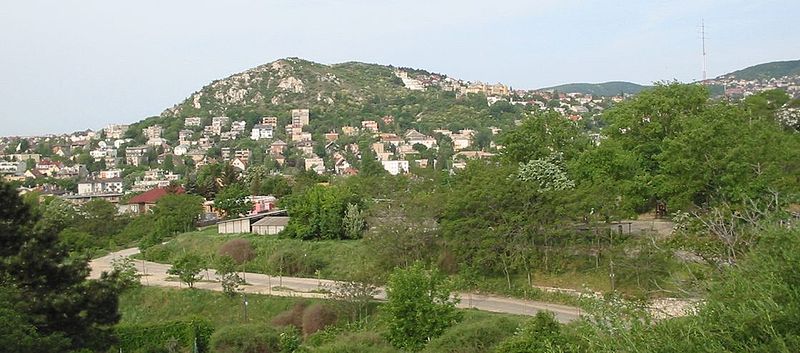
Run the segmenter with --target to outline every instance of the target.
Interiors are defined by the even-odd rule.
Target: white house
[[[385,161],[381,161],[383,168],[393,175],[403,174],[409,172],[409,162],[404,160],[400,161],[395,160],[391,161],[383,160]]]
[[[190,146],[186,144],[182,144],[177,146],[173,149],[173,154],[177,156],[181,156],[187,154],[189,151],[191,146]]]
[[[261,124],[257,124],[252,127],[251,133],[251,140],[269,139],[273,138],[274,128],[272,125]]]
[[[123,193],[123,180],[120,178],[112,178],[110,179],[101,179],[89,180],[78,183],[78,195],[93,195],[100,194]]]
[[[306,170],[312,170],[319,174],[325,174],[326,170],[323,159],[319,157],[314,157],[310,158],[304,158],[304,166]]]

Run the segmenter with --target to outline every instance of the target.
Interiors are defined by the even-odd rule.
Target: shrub
[[[303,313],[305,309],[309,304],[305,302],[299,302],[294,305],[292,309],[286,311],[275,316],[271,321],[272,324],[278,326],[292,326],[299,330],[303,329],[302,328],[303,320]]]
[[[227,326],[216,331],[211,338],[211,347],[213,352],[224,353],[265,353],[280,352],[279,340],[278,333],[273,329],[261,324],[248,324],[246,325]]]
[[[302,318],[302,332],[305,338],[318,331],[323,329],[327,326],[333,324],[337,321],[337,316],[335,311],[321,304],[313,304],[304,310]]]
[[[115,334],[118,340],[119,350],[126,352],[152,352],[167,351],[167,345],[172,346],[176,343],[190,352],[196,342],[198,352],[209,352],[208,346],[209,339],[214,330],[208,322],[200,320],[178,321],[157,324],[121,324],[115,327]]]
[[[423,352],[427,352],[446,353],[450,352],[457,353],[470,353],[489,352],[496,345],[514,333],[518,325],[513,321],[504,317],[499,317],[495,318],[488,318],[473,322],[455,326],[447,330],[440,336],[434,339],[428,344]]]
[[[251,260],[256,256],[251,243],[248,239],[238,239],[233,239],[227,242],[220,247],[219,254],[221,256],[229,256],[239,265]]]
[[[357,333],[348,333],[338,337],[336,341],[325,344],[313,350],[314,353],[395,353],[401,352],[393,347],[382,337],[379,334],[371,332],[359,332]]]

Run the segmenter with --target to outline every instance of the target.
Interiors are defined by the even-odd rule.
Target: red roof
[[[155,188],[131,198],[128,202],[128,204],[154,204],[162,197],[170,193],[170,190],[166,188]],[[180,194],[184,193],[183,188],[179,187],[173,192],[176,194]]]

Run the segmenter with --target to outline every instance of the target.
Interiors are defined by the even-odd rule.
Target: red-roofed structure
[[[182,194],[186,191],[181,187],[175,188],[156,188],[135,196],[128,201],[127,203],[131,209],[135,211],[136,214],[142,214],[151,210],[159,199],[166,195],[171,193],[178,194]]]

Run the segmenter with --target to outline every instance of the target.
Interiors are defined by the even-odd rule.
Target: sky
[[[504,83],[516,88],[532,89],[573,82],[629,81],[644,84],[666,80],[690,82],[701,78],[700,22],[705,22],[708,71],[709,78],[763,62],[800,59],[800,27],[795,26],[800,0],[593,1],[549,0],[476,1],[472,0],[288,0],[253,1],[159,0],[118,1],[98,0],[5,1],[0,12],[0,136],[48,134],[100,128],[110,123],[131,123],[160,113],[212,81],[283,57],[296,57],[327,64],[355,61],[419,68],[466,80]]]

